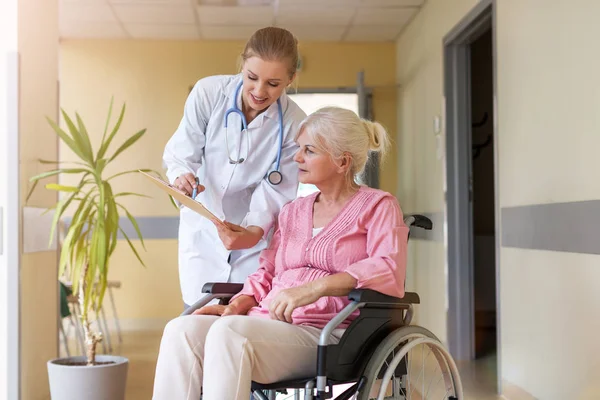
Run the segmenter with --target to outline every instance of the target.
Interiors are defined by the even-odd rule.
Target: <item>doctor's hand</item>
[[[204,186],[196,184],[196,176],[192,173],[187,173],[180,176],[173,181],[173,186],[189,196],[191,196],[195,187],[197,187],[197,194],[205,190]]]
[[[224,221],[224,226],[215,222],[219,236],[227,250],[232,250],[247,249],[256,245],[264,235],[263,229],[256,226],[249,226],[248,228],[244,228],[238,225]]]
[[[272,300],[269,305],[269,312],[271,319],[292,323],[292,313],[296,308],[311,304],[317,301],[321,296],[320,292],[310,284],[307,284],[292,288],[281,290]]]

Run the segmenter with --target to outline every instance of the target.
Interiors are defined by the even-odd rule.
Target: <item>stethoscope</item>
[[[242,134],[246,136],[247,140],[247,159],[250,145],[247,129],[247,121],[242,111],[237,106],[237,99],[243,82],[240,82],[236,89],[233,101],[233,106],[227,110],[224,117],[225,121],[224,123],[226,131],[226,144],[230,164],[240,164],[244,162],[246,158],[240,158],[236,160],[232,159],[229,149],[228,142],[228,129],[227,131],[228,124],[227,120],[229,115],[232,113],[236,113],[241,117],[242,125]],[[282,175],[280,171],[280,161],[282,149],[283,135],[283,114],[280,99],[277,100],[279,119],[279,148],[276,163],[276,169],[268,173],[267,178],[268,182],[273,185],[279,185],[282,181]]]

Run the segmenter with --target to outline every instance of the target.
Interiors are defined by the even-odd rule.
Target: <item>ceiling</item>
[[[402,29],[417,12],[425,0],[60,0],[60,34],[62,39],[83,38],[182,39],[187,40],[247,40],[254,31],[264,26],[279,26],[291,30],[300,40],[346,42],[394,41]]]

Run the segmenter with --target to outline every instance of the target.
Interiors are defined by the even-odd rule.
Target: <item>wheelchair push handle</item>
[[[412,215],[407,215],[404,220],[405,223],[409,228],[413,226],[427,230],[433,230],[433,224],[431,220],[427,216],[416,214]]]

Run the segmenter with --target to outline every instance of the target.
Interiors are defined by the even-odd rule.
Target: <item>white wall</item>
[[[597,171],[600,161],[597,153],[600,145],[600,52],[597,39],[600,35],[600,2],[593,0],[497,0],[497,89],[499,177],[499,200],[501,208],[527,205],[600,199]],[[524,398],[527,394],[540,399],[600,399],[600,341],[596,340],[600,327],[599,256],[502,247],[500,255],[501,337],[501,377],[505,383],[503,389],[510,399]],[[399,170],[398,196],[405,210],[427,212],[443,212],[444,160],[436,160],[436,148],[432,127],[433,117],[442,113],[443,78],[442,37],[476,4],[477,0],[427,0],[424,8],[401,35],[397,43],[397,82],[403,86],[399,93],[399,134],[398,138]],[[418,311],[419,321],[444,339],[446,321],[445,250],[442,243],[430,241],[413,241],[409,271],[415,276],[409,284],[421,294],[423,304]],[[574,240],[565,228],[565,240]]]
[[[18,366],[14,364],[15,360],[11,352],[16,343],[9,343],[9,329],[14,329],[15,320],[11,318],[11,313],[14,317],[14,305],[9,300],[9,295],[14,289],[14,282],[10,282],[9,262],[14,256],[18,256],[18,248],[9,248],[8,232],[7,206],[9,197],[8,184],[8,175],[11,171],[14,175],[15,163],[18,169],[18,160],[8,146],[8,135],[15,132],[8,132],[9,120],[8,105],[7,101],[10,84],[8,76],[8,52],[15,52],[17,48],[17,0],[3,0],[0,4],[0,208],[2,209],[0,217],[0,343],[0,400],[16,400],[15,385],[13,373]]]
[[[600,49],[598,42],[600,35],[600,2],[593,0],[550,1],[546,0],[499,0],[497,10],[497,52],[500,206],[504,207],[600,199],[598,179],[600,136]],[[540,399],[600,399],[600,342],[597,337],[600,330],[600,256],[594,255],[507,248],[501,248],[501,319],[502,377],[510,384],[515,384]],[[564,241],[574,240],[565,226]]]

